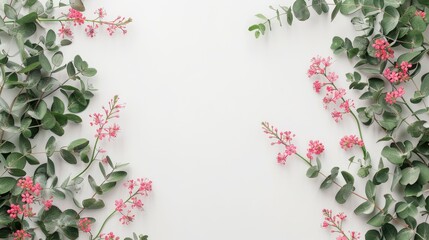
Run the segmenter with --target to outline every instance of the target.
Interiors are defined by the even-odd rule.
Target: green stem
[[[95,160],[96,155],[95,153],[97,145],[99,141],[99,137],[97,137],[94,145],[92,153],[90,162],[88,164],[79,174],[72,178],[72,180],[74,180],[79,177],[86,172]]]

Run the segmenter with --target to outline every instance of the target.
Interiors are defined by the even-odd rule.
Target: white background
[[[117,93],[127,105],[120,118],[121,132],[117,139],[104,145],[114,161],[131,162],[129,170],[131,177],[147,177],[153,180],[154,191],[145,201],[145,211],[130,226],[123,228],[114,219],[107,230],[123,234],[132,231],[148,234],[152,240],[197,240],[238,239],[242,240],[319,239],[335,239],[322,226],[322,208],[331,208],[335,212],[346,212],[350,216],[344,228],[363,231],[365,219],[353,215],[354,208],[360,201],[356,199],[343,206],[336,204],[333,198],[336,189],[321,191],[318,187],[323,178],[309,179],[305,177],[306,167],[299,159],[289,159],[286,166],[276,164],[276,155],[282,148],[270,146],[270,142],[262,132],[260,123],[267,120],[281,129],[294,131],[299,150],[305,154],[308,140],[318,139],[325,143],[327,149],[323,157],[324,171],[329,172],[331,167],[337,165],[347,168],[347,158],[354,152],[345,153],[339,146],[339,139],[346,134],[358,134],[351,118],[346,117],[344,122],[336,124],[322,105],[322,96],[315,94],[306,73],[311,57],[333,55],[329,48],[332,37],[336,35],[353,37],[355,33],[349,19],[340,16],[331,24],[328,16],[313,16],[309,21],[302,23],[294,21],[294,26],[281,28],[275,22],[273,32],[257,40],[247,30],[248,26],[258,21],[253,15],[259,13],[274,16],[267,6],[290,5],[292,1],[198,0],[158,1],[105,0],[86,2],[89,14],[98,7],[104,7],[111,18],[121,15],[134,18],[127,35],[110,37],[103,33],[92,40],[76,32],[73,45],[65,50],[69,57],[77,52],[100,72],[92,84],[99,89],[87,114],[97,110]],[[342,56],[337,56],[333,68],[340,76],[339,85],[346,87],[344,74],[353,70],[352,65]],[[80,134],[91,136],[91,128],[84,123]],[[364,137],[372,141],[375,131],[365,128]],[[110,195],[106,201],[112,201],[119,196]],[[368,146],[372,151],[380,146]],[[378,155],[374,151],[373,158],[378,159]]]

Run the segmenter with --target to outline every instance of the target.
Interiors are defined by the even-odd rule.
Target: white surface
[[[277,165],[275,158],[280,148],[271,146],[261,130],[260,122],[268,121],[282,129],[293,131],[297,135],[296,143],[304,153],[309,139],[319,139],[325,143],[327,150],[324,156],[325,172],[335,165],[346,166],[348,156],[339,147],[339,139],[347,133],[357,133],[350,118],[338,125],[322,107],[321,97],[313,92],[311,82],[305,75],[311,57],[319,54],[323,56],[333,55],[329,48],[333,35],[354,37],[348,18],[338,17],[332,25],[328,16],[314,17],[304,23],[294,22],[294,26],[281,28],[274,24],[275,30],[257,41],[246,29],[258,20],[252,15],[260,12],[272,15],[267,5],[288,4],[282,1],[209,0],[155,1],[108,0],[104,1],[87,1],[88,13],[103,4],[111,18],[119,14],[134,18],[127,35],[110,38],[103,34],[93,40],[76,34],[74,46],[65,50],[69,54],[76,52],[100,71],[93,85],[99,89],[88,113],[97,110],[117,93],[127,105],[120,119],[122,130],[117,140],[105,145],[113,159],[130,162],[131,177],[148,177],[154,181],[153,193],[145,200],[145,213],[126,229],[148,234],[152,240],[187,240],[244,239],[248,240],[313,239],[335,239],[322,226],[321,210],[327,207],[339,212],[344,211],[350,215],[346,229],[362,230],[365,222],[352,214],[354,204],[338,205],[333,199],[334,191],[321,191],[318,187],[322,179],[309,179],[305,177],[306,166],[297,159],[290,159],[285,167]],[[344,83],[344,74],[353,68],[341,56],[334,66]],[[109,224],[110,230],[124,234],[125,230],[114,221]],[[372,131],[365,130],[365,137],[371,140]],[[82,131],[91,131],[88,126],[82,125]]]

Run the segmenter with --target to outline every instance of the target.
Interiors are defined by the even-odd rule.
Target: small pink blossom
[[[383,60],[383,61],[394,57],[394,52],[392,48],[390,47],[388,42],[387,41],[387,40],[380,38],[379,38],[375,40],[372,46],[376,51],[375,55],[377,59]]]
[[[58,34],[61,38],[65,38],[66,37],[71,38],[73,37],[73,33],[70,27],[65,25],[66,24],[61,24],[61,28],[58,30]]]
[[[350,99],[345,100],[343,103],[340,104],[340,108],[344,110],[345,113],[349,113],[351,112],[351,108],[355,107],[354,106],[354,102]]]
[[[83,219],[80,219],[78,223],[78,227],[81,231],[86,232],[90,232],[91,230],[91,225],[92,223],[90,219],[86,218],[81,218]]]
[[[115,235],[113,232],[111,232],[107,234],[102,233],[101,235],[100,233],[100,238],[103,240],[120,240],[120,237],[116,236]]]
[[[335,72],[331,72],[325,77],[331,82],[335,82],[338,78],[339,77]]]
[[[16,230],[13,234],[13,238],[14,236],[13,240],[21,240],[30,239],[31,237],[31,235],[27,232],[25,230],[21,229],[22,230]]]
[[[51,198],[46,200],[42,200],[42,204],[44,205],[44,210],[47,211],[52,207],[53,203],[53,199],[51,196]]]
[[[127,19],[124,17],[118,16],[120,17],[118,17],[110,23],[108,25],[107,30],[109,35],[113,35],[117,30],[119,30],[124,34],[128,33],[127,32],[125,24],[126,25],[129,21],[130,23],[131,19]]]
[[[105,9],[101,8],[99,8],[93,13],[97,15],[97,18],[102,19],[107,15]]]
[[[129,209],[126,215],[122,215],[120,219],[118,220],[122,223],[120,224],[127,225],[135,219],[135,215],[131,214],[131,212]]]
[[[96,30],[98,27],[98,25],[96,24],[94,25],[87,25],[85,29],[85,34],[86,32],[87,36],[93,38],[96,34]]]
[[[23,205],[22,208],[22,213],[24,216],[25,217],[31,217],[35,216],[35,212],[34,214],[32,207],[31,208],[29,204],[25,205]]]
[[[34,202],[34,196],[29,192],[27,191],[21,194],[22,202],[30,204]]]
[[[308,71],[308,77],[311,77],[318,74],[325,74],[326,72],[326,68],[330,66],[331,64],[331,57],[326,58],[322,58],[319,56],[315,57],[314,56],[311,60],[311,64],[310,67]]]
[[[277,162],[280,164],[285,165],[286,163],[287,158],[288,156],[284,153],[278,153],[277,158]]]
[[[404,82],[409,80],[410,78],[408,71],[412,66],[413,65],[405,61],[401,63],[399,67],[397,64],[394,68],[387,68],[383,71],[383,75],[389,82],[394,83]]]
[[[415,12],[415,16],[418,16],[424,19],[426,15],[427,14],[423,11],[418,10]]]
[[[313,81],[313,89],[317,92],[315,93],[320,93],[321,89],[322,88],[324,84],[322,83],[318,80],[317,79],[314,83]]]
[[[397,102],[397,99],[401,97],[405,94],[404,88],[402,86],[397,89],[387,93],[385,99],[386,102],[391,105]]]
[[[120,200],[115,200],[115,210],[119,212],[121,212],[126,208],[127,208],[126,202],[125,204],[122,199],[118,199]]]
[[[20,206],[15,204],[11,204],[10,207],[10,208],[11,209],[7,210],[7,212],[12,219],[17,218],[19,214],[22,214],[22,211]]]
[[[343,118],[343,114],[341,112],[334,110],[331,114],[332,118],[336,121],[335,122],[339,123],[338,122],[343,119],[342,116]]]
[[[144,205],[141,200],[136,197],[133,197],[132,199],[131,197],[132,203],[131,207],[134,209],[134,208],[137,209],[141,210],[143,209],[143,205]]]
[[[313,159],[313,155],[320,155],[325,149],[323,144],[317,140],[315,141],[311,140],[309,143],[309,148],[307,150],[307,157],[311,160]]]
[[[288,156],[292,156],[290,155],[296,154],[296,146],[292,144],[288,145],[286,147],[285,154]]]
[[[342,147],[345,151],[346,150],[350,149],[356,145],[356,146],[363,147],[364,145],[363,141],[354,135],[351,135],[347,136],[343,136],[345,137],[341,138],[340,143],[341,149]]]
[[[345,232],[343,229],[343,222],[346,218],[347,217],[344,213],[340,213],[335,215],[332,214],[332,210],[324,209],[323,208],[322,214],[323,212],[324,220],[321,226],[329,230],[333,233],[337,233],[339,234],[336,239],[337,240],[359,240],[360,238],[360,233],[358,233],[354,231],[349,232],[351,237],[347,237]]]
[[[85,21],[86,18],[84,17],[82,13],[70,7],[69,12],[66,17],[72,20],[73,20],[74,25],[82,25]]]

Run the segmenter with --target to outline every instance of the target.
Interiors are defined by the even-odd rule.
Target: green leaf
[[[407,131],[412,137],[417,138],[424,134],[426,130],[426,129],[424,126],[424,124],[427,122],[423,120],[419,120],[414,122],[407,127]]]
[[[4,12],[7,18],[12,19],[16,19],[17,17],[17,13],[15,9],[10,5],[8,4],[4,4]]]
[[[21,153],[15,152],[10,154],[9,154],[7,158],[6,159],[6,166],[9,168],[25,169],[24,168],[26,164],[26,160],[25,157]]]
[[[354,182],[354,177],[349,173],[345,171],[341,171],[341,173],[343,177],[347,184],[352,184],[353,186]]]
[[[411,62],[411,60],[418,56],[418,55],[422,53],[421,51],[413,51],[411,52],[405,53],[399,56],[397,60],[397,64],[399,65],[403,62],[405,61],[406,62]]]
[[[87,146],[88,146],[89,142],[89,140],[82,138],[80,139],[75,140],[69,144],[68,149],[70,151],[77,151],[81,150]]]
[[[348,15],[352,14],[357,11],[361,8],[361,5],[356,4],[356,1],[354,0],[344,0],[341,5],[340,10],[340,12],[344,15]]]
[[[368,199],[374,199],[376,194],[375,190],[375,186],[373,182],[370,180],[368,180],[365,188],[365,192]]]
[[[332,40],[332,43],[330,48],[333,50],[336,50],[342,48],[344,45],[344,41],[341,37],[335,36],[334,36]]]
[[[374,175],[373,180],[375,185],[378,185],[387,182],[387,181],[389,177],[389,168],[382,168]]]
[[[56,120],[55,118],[50,111],[47,111],[47,112],[44,116],[41,122],[42,129],[43,128],[48,130],[54,128],[56,124]]]
[[[293,5],[292,8],[293,12],[295,16],[299,21],[303,21],[307,20],[310,16],[310,12],[309,12],[307,4],[305,1],[306,0],[296,0]]]
[[[337,15],[340,10],[342,6],[342,2],[341,1],[337,3],[336,2],[335,7],[331,14],[331,21],[333,21]]]
[[[55,166],[53,162],[49,157],[47,160],[46,171],[47,175],[51,177],[54,176],[55,176]]]
[[[15,179],[11,177],[0,177],[0,194],[4,194],[8,192],[13,189],[17,182],[16,179]]]
[[[90,185],[94,192],[95,192],[100,195],[103,194],[102,190],[96,183],[94,178],[90,175],[88,175],[88,181]]]
[[[70,164],[76,164],[77,162],[76,157],[72,154],[73,153],[65,149],[61,149],[60,152],[61,155],[64,160]]]
[[[62,100],[57,97],[54,96],[53,101],[51,108],[51,111],[55,113],[63,114],[65,110],[65,106]]]
[[[353,184],[348,183],[341,187],[341,188],[337,193],[335,197],[335,200],[340,204],[344,204],[350,196],[354,189]]]
[[[420,173],[420,168],[416,167],[408,167],[402,170],[402,177],[400,181],[401,185],[410,185],[414,184],[418,180]]]
[[[36,12],[30,12],[30,13],[22,17],[16,21],[18,24],[22,25],[28,23],[34,22],[37,18],[38,16]]]
[[[114,172],[108,175],[107,182],[116,182],[120,181],[126,177],[127,176],[127,172],[123,171],[118,171]]]
[[[97,74],[97,70],[94,68],[88,68],[82,71],[82,75],[88,77],[92,77],[96,75]]]
[[[311,166],[307,171],[306,176],[310,178],[314,178],[318,176],[319,171],[317,167],[318,166]]]
[[[385,146],[380,154],[384,157],[389,161],[394,164],[397,165],[402,165],[405,159],[405,155],[402,154],[398,149],[387,146]]]
[[[74,9],[81,12],[85,11],[85,7],[82,1],[80,0],[69,0],[70,6]]]
[[[397,231],[395,227],[391,224],[387,223],[382,226],[382,232],[385,239],[386,240],[395,240],[397,235]]]
[[[420,32],[424,32],[426,29],[427,25],[424,19],[419,16],[413,16],[415,17],[411,18],[410,22],[413,29]]]
[[[64,58],[62,52],[59,51],[55,53],[52,57],[52,64],[57,67],[60,66],[61,66],[62,63]]]
[[[374,211],[375,207],[375,203],[373,202],[366,201],[358,206],[354,211],[355,214],[358,215],[363,215],[361,214],[367,215],[371,214]]]
[[[393,7],[389,6],[388,6],[384,9],[384,13],[383,18],[380,24],[383,30],[383,33],[386,35],[390,33],[397,25],[398,24],[400,15],[397,9]]]
[[[89,209],[99,209],[104,208],[105,205],[103,200],[100,199],[90,198],[82,201],[82,204],[84,208]]]
[[[69,62],[67,65],[67,72],[69,77],[73,79],[74,79],[75,75],[76,75],[76,71],[74,66],[72,62]]]
[[[376,227],[380,227],[386,222],[385,220],[386,216],[381,212],[378,213],[371,218],[367,223],[372,226]]]
[[[289,7],[286,13],[287,15],[287,23],[290,25],[292,25],[293,21],[293,16],[291,7],[290,9]]]
[[[377,230],[371,229],[373,230],[369,230],[365,235],[365,240],[380,240],[382,239],[380,234]]]
[[[429,224],[425,222],[423,222],[419,224],[416,229],[417,234],[416,235],[415,240],[425,240],[429,239]]]
[[[412,238],[414,235],[414,233],[412,229],[407,229],[405,228],[400,231],[399,232],[396,238],[396,240],[408,240],[412,239]]]
[[[48,59],[44,54],[43,52],[39,54],[39,61],[41,65],[42,69],[48,72],[52,71],[52,68],[50,63]]]
[[[107,182],[109,183],[105,183],[101,185],[100,186],[100,187],[103,193],[107,192],[114,188],[116,186],[116,182]]]
[[[262,14],[258,14],[254,15],[258,18],[260,18],[260,19],[265,21],[269,19],[268,18]]]
[[[78,115],[72,114],[66,114],[64,115],[67,119],[67,120],[77,123],[81,123],[82,121],[82,120]]]

